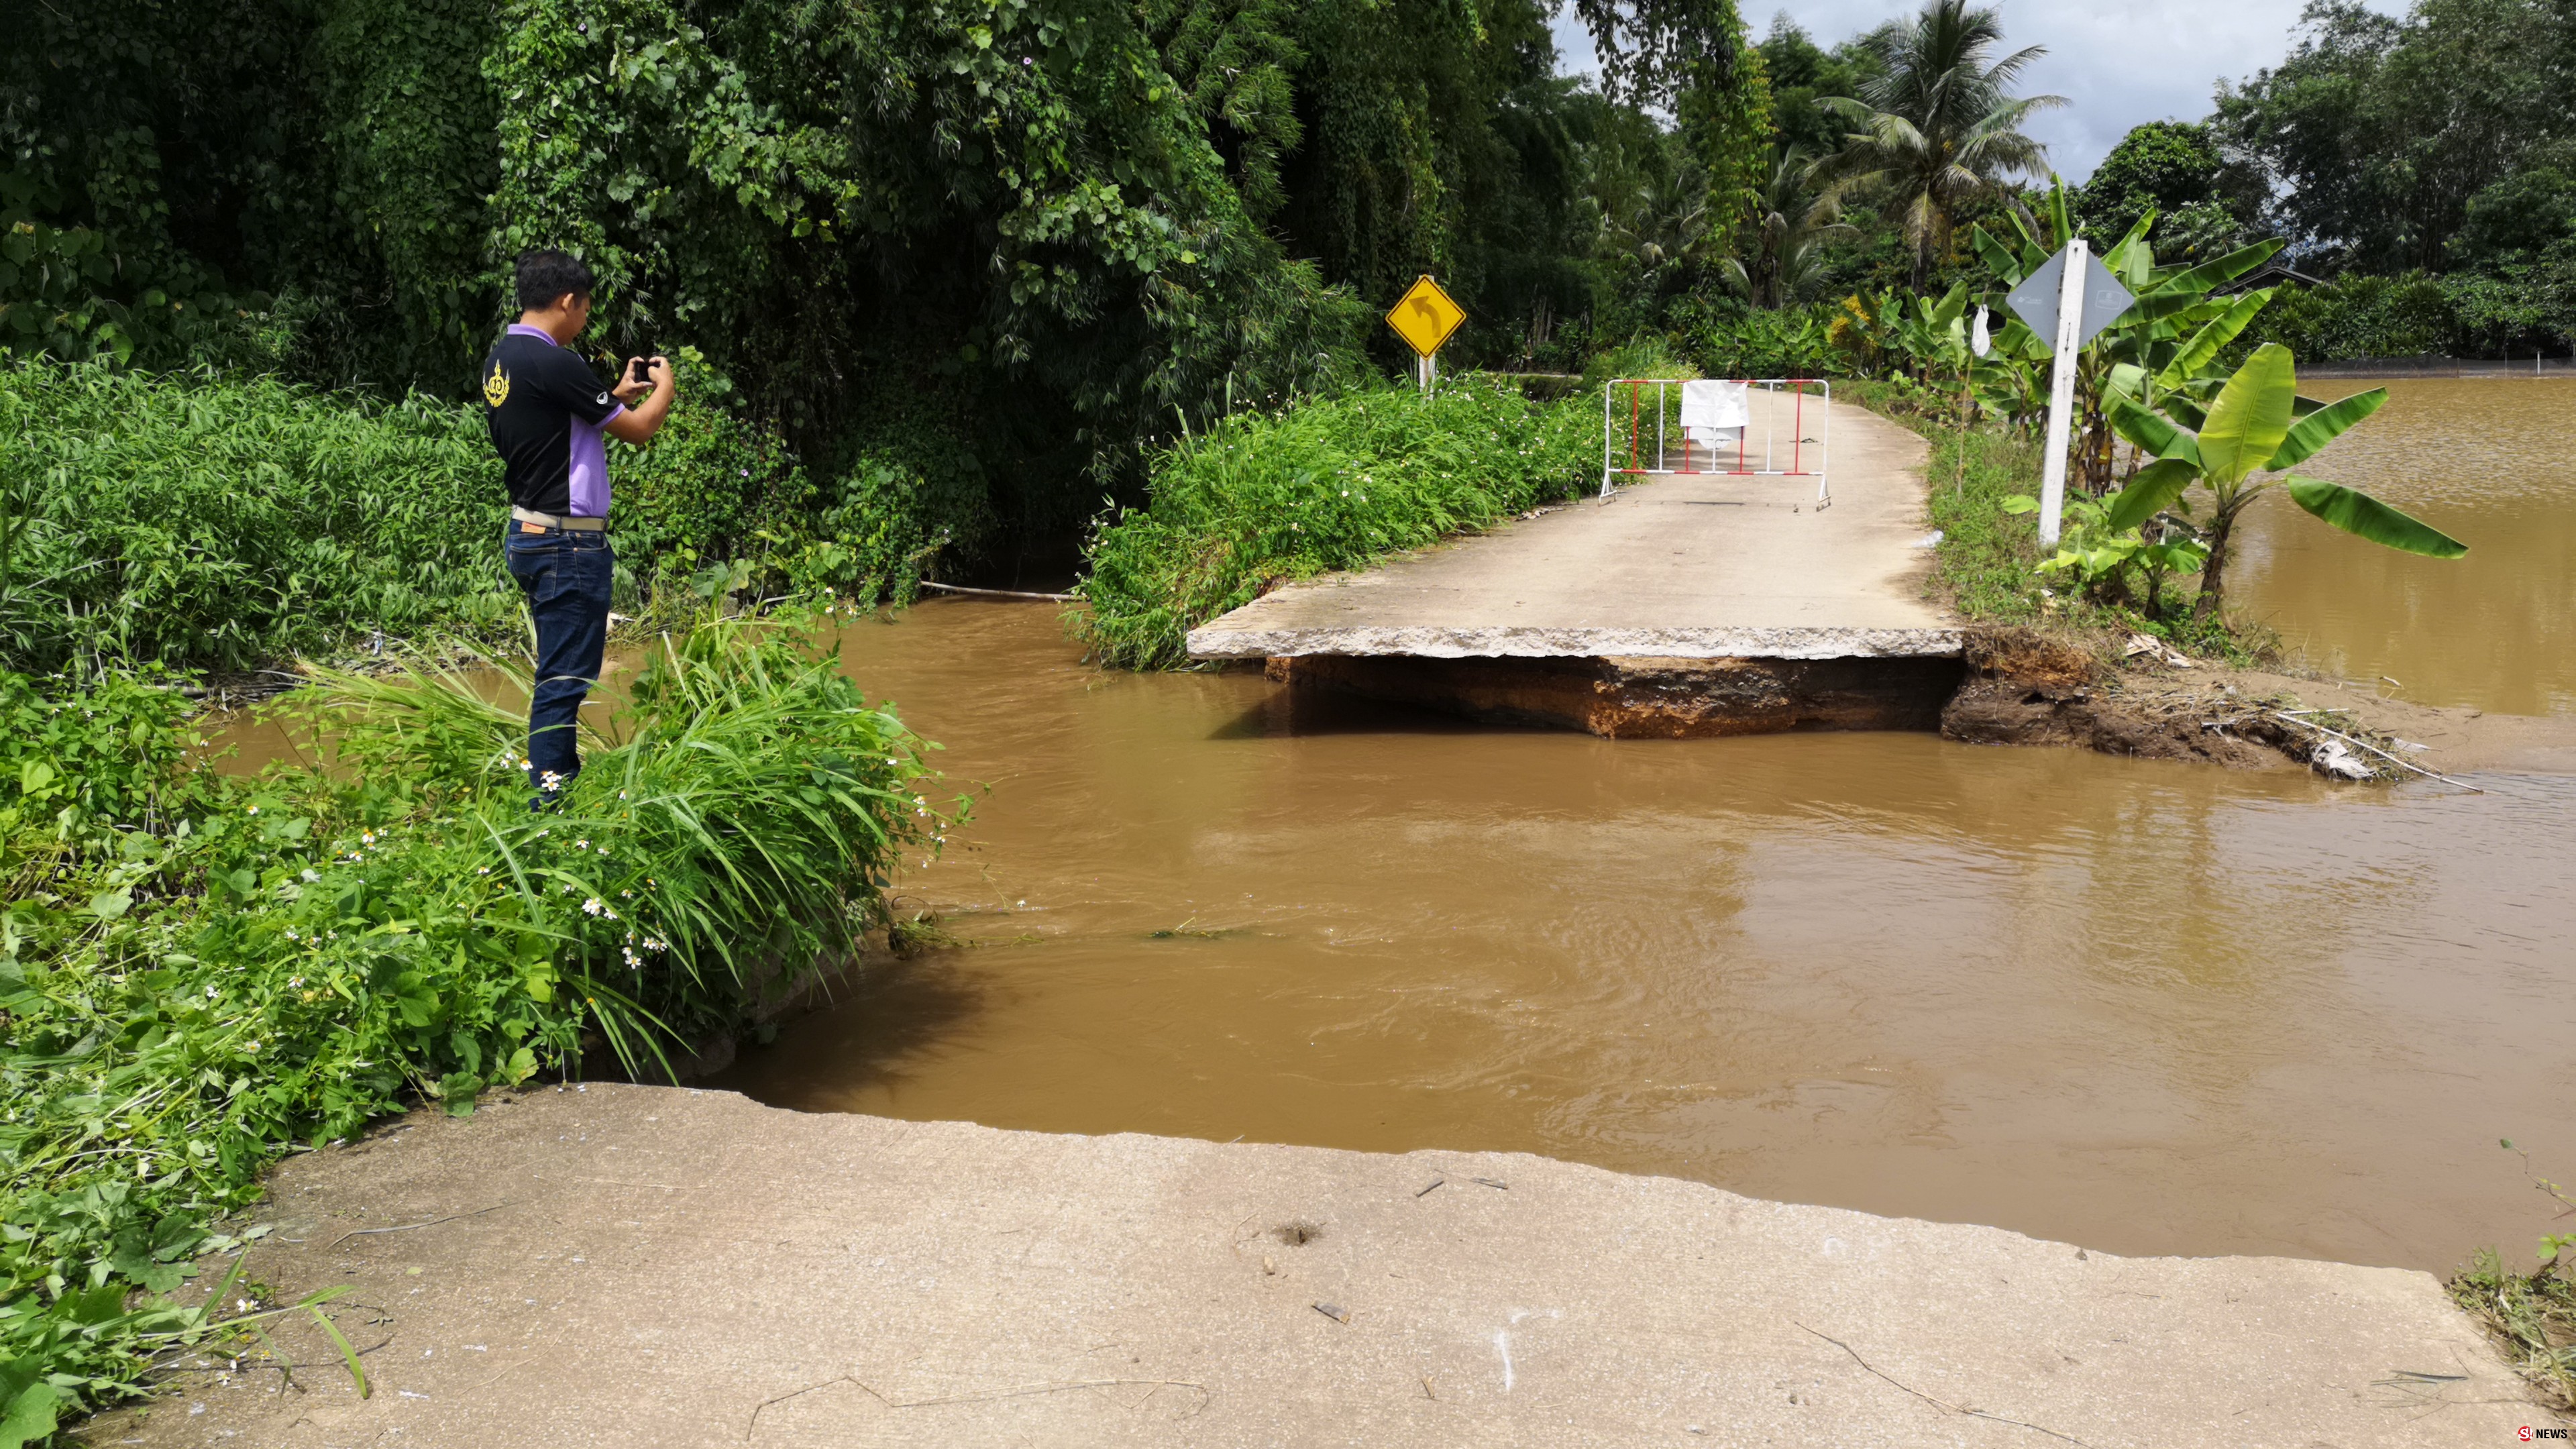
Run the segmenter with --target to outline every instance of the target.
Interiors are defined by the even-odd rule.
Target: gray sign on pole
[[[2054,342],[2066,250],[2061,249],[2007,295],[2006,305],[2043,340]],[[2088,249],[2084,279],[2084,295],[2077,346],[2084,345],[2133,306],[2136,299]]]

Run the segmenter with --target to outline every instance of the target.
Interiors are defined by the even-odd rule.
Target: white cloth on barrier
[[[1749,383],[1738,381],[1694,379],[1682,383],[1680,425],[1687,436],[1706,447],[1739,441],[1749,421]]]

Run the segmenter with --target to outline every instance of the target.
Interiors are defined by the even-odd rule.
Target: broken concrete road
[[[250,1273],[287,1294],[354,1284],[334,1311],[365,1354],[374,1394],[363,1402],[317,1332],[288,1330],[296,1388],[265,1367],[189,1375],[143,1419],[121,1414],[91,1427],[90,1442],[171,1446],[927,1446],[1688,1445],[2494,1446],[2547,1419],[2426,1274],[2288,1259],[2122,1259],[2002,1231],[1752,1200],[1711,1187],[1515,1155],[1357,1152],[1127,1136],[1092,1138],[771,1110],[724,1092],[597,1085],[492,1099],[469,1120],[418,1115],[358,1145],[297,1158],[279,1170]]]
[[[1962,622],[1925,600],[1924,443],[1911,432],[1853,405],[1832,407],[1832,507],[1818,511],[1812,479],[1709,474],[1669,476],[1370,567],[1289,585],[1190,631],[1188,649],[1197,658],[1352,656],[1806,660],[1894,656],[1957,656],[1962,648]]]

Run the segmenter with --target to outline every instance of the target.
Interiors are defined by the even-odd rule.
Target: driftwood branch
[[[971,596],[1051,602],[1075,602],[1077,597],[1073,594],[1003,590],[951,585],[924,579],[917,581],[919,587],[947,593]]]

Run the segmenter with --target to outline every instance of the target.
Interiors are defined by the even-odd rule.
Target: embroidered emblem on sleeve
[[[504,404],[510,392],[510,380],[496,360],[490,376],[483,383],[482,392],[489,406],[496,409]]]

